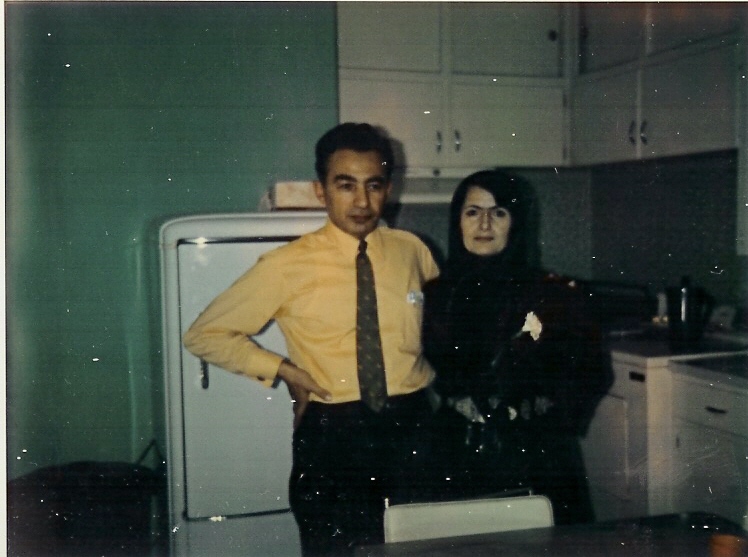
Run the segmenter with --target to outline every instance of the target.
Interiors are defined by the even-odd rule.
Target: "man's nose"
[[[365,208],[370,205],[369,193],[365,187],[356,189],[356,194],[354,202],[357,207]]]

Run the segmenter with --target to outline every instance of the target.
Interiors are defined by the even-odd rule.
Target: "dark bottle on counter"
[[[702,336],[713,307],[713,303],[711,298],[704,289],[692,286],[690,277],[683,275],[679,287],[671,287],[666,289],[670,346],[675,353],[687,353],[697,349],[697,345]]]

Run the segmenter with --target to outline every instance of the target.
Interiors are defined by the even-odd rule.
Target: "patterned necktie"
[[[387,394],[384,366],[379,328],[374,278],[370,260],[366,253],[367,243],[362,240],[359,246],[359,251],[356,258],[357,280],[357,325],[356,334],[357,356],[357,367],[361,396],[361,400],[375,412],[379,412],[386,402]]]

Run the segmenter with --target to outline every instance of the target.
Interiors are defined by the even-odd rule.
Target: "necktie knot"
[[[366,255],[367,246],[367,242],[365,240],[361,240],[359,245],[358,252],[359,255]]]

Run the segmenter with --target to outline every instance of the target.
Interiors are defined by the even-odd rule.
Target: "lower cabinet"
[[[748,438],[713,429],[679,419],[674,422],[675,442],[673,453],[672,497],[673,511],[678,512],[701,511],[715,513],[742,525],[746,524],[746,516],[748,500]]]
[[[602,520],[647,515],[647,437],[646,432],[647,416],[646,367],[619,361],[613,359],[614,383],[606,396],[601,400],[587,433],[581,442],[596,520]]]
[[[703,511],[715,513],[746,527],[748,523],[748,424],[746,417],[748,410],[748,394],[719,385],[676,373],[673,379],[673,410],[674,414],[672,448],[671,504],[673,512]]]

